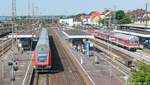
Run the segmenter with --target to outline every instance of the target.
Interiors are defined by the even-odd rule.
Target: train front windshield
[[[129,39],[128,41],[129,43],[133,43],[136,44],[134,43],[139,44],[139,38],[137,37],[133,37]]]
[[[37,49],[38,61],[39,63],[43,63],[47,62],[48,56],[48,47],[45,45],[41,45],[37,47]]]
[[[38,56],[38,62],[43,63],[45,63],[47,60],[47,56]]]

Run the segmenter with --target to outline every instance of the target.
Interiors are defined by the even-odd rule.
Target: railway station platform
[[[41,31],[41,29],[35,28],[34,29],[31,29],[30,27],[26,29],[18,30],[17,31],[14,31],[14,33],[11,33],[8,35],[8,38],[18,38],[19,39],[19,38],[36,38],[39,37]],[[19,29],[21,29],[20,27]],[[30,28],[30,29],[29,29]]]
[[[125,25],[121,25],[121,27],[127,27],[132,28],[130,27],[135,28],[138,30],[149,30],[150,29],[150,25],[147,25],[147,26],[144,24],[123,24]]]
[[[94,39],[94,36],[86,33],[79,30],[65,30],[67,31],[63,31],[61,32],[65,35],[65,39],[69,41],[70,42],[72,46],[78,44],[82,44],[86,42],[87,41],[89,41],[89,39]]]
[[[38,40],[40,33],[41,30],[39,29],[34,30],[28,29],[24,30],[20,30],[14,33],[14,34],[11,33],[6,37],[9,38],[13,39],[11,38],[16,39],[17,39],[18,43],[17,41],[18,44],[18,47],[23,47],[23,49],[27,50],[31,49],[33,43],[35,42],[35,44]]]
[[[36,37],[36,35],[30,34],[13,34],[15,35],[10,34],[9,36],[8,34],[8,38],[32,38]]]
[[[1,55],[0,62],[0,80],[1,84],[0,85],[12,85],[12,80],[11,82],[12,77],[12,73],[11,66],[8,65],[8,62],[12,61],[12,57],[14,57],[17,61],[18,70],[14,72],[15,79],[13,83],[13,85],[28,85],[28,81],[30,80],[30,76],[32,72],[32,65],[31,61],[32,61],[31,59],[32,53],[31,51],[25,52],[22,54],[17,52],[17,50],[10,50],[7,52],[2,56]],[[17,49],[16,46],[15,49]]]
[[[79,30],[65,30],[67,31],[63,31],[63,35],[64,33],[66,37],[70,39],[76,38],[87,39],[94,38],[94,36],[86,33]]]
[[[92,42],[89,41],[89,39],[94,39],[94,36],[86,33],[82,31],[78,30],[68,30],[61,32],[65,35],[65,39],[69,41],[72,47],[74,47],[76,50],[81,51],[87,55],[90,55],[88,56],[92,55],[92,52],[93,46]]]
[[[73,56],[76,61],[78,62],[77,65],[78,63],[81,67],[83,71],[84,69],[84,73],[87,74],[88,78],[92,81],[93,85],[100,85],[98,84],[107,85],[125,85],[125,81],[123,79],[124,75],[115,68],[110,65],[110,63],[105,61],[105,59],[101,56],[103,56],[103,52],[102,54],[100,53],[94,55],[94,56],[88,57],[79,51],[76,50],[67,44],[71,43],[67,41],[63,38],[66,37],[62,34],[60,34],[61,38],[62,38],[61,41],[65,44],[62,44],[66,46],[65,47],[69,49],[70,53],[71,53],[75,56]],[[99,59],[99,64],[95,64],[95,56]]]

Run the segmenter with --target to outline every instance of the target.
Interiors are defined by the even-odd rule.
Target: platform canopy
[[[126,31],[118,30],[114,30],[114,32],[116,32],[128,34],[136,36],[143,37],[150,38],[150,34],[147,33],[146,35],[146,33],[144,34],[133,32]]]
[[[8,38],[29,38],[36,37],[36,35],[8,35]]]
[[[62,32],[66,37],[70,39],[71,38],[83,38],[94,39],[94,36],[82,31],[78,30],[65,30],[67,31],[62,31]]]
[[[120,26],[132,27],[134,27],[144,29],[150,29],[150,28],[149,24],[146,28],[145,24],[125,24]]]

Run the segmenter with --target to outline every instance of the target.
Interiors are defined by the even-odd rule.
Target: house
[[[83,15],[80,17],[84,25],[85,24],[89,24],[98,25],[100,20],[104,20],[102,19],[109,17],[107,16],[111,16],[112,12],[111,10],[106,10],[105,12],[101,13],[97,11],[93,11],[87,15]]]
[[[64,24],[66,24],[70,26],[73,26],[74,22],[73,23],[73,18],[69,18],[65,19],[59,19],[59,23]]]

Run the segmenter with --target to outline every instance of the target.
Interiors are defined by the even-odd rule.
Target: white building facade
[[[59,23],[64,24],[68,24],[69,26],[73,26],[74,25],[73,18],[70,18],[66,19],[61,19],[60,18]]]

